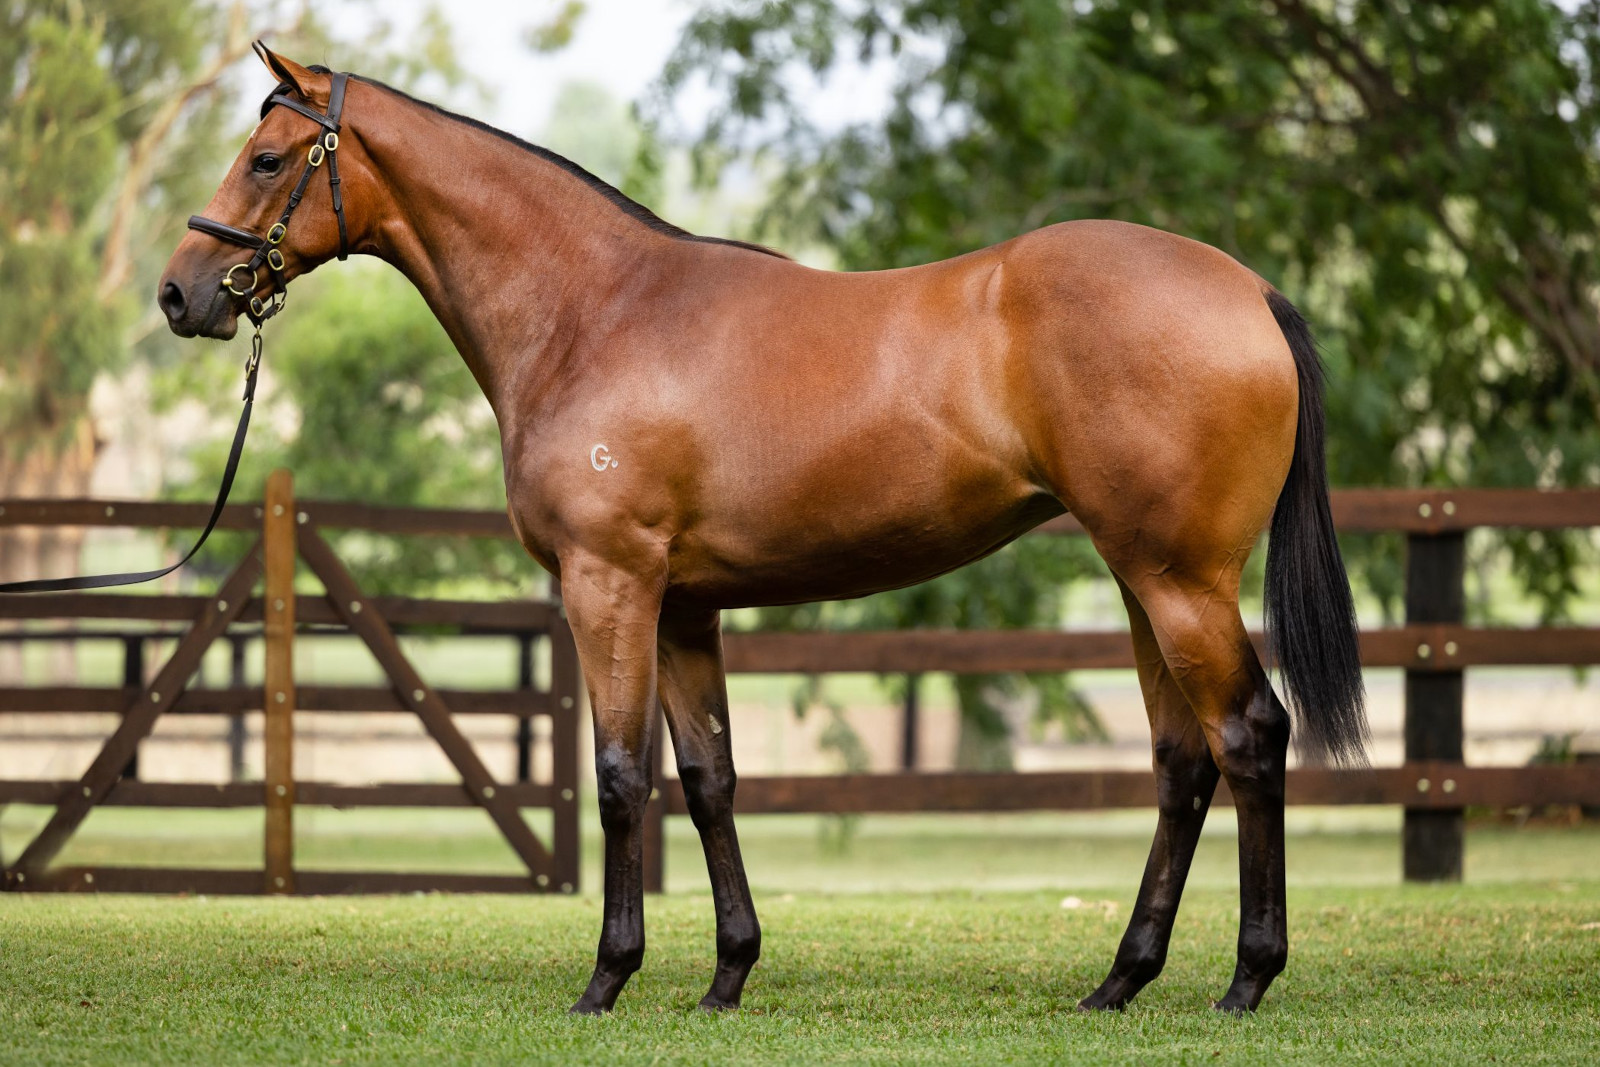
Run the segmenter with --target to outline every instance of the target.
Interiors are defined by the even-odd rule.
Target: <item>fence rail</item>
[[[263,505],[229,507],[225,525],[260,528],[262,536],[212,596],[83,594],[0,598],[0,617],[15,619],[116,619],[154,623],[186,622],[164,666],[148,681],[143,658],[150,631],[126,632],[123,687],[0,688],[0,712],[119,713],[122,719],[83,776],[75,781],[0,781],[0,803],[42,803],[55,808],[46,825],[5,870],[5,887],[14,891],[148,891],[320,893],[429,889],[574,892],[578,885],[577,753],[578,681],[575,649],[558,605],[548,602],[487,603],[366,596],[322,537],[316,520],[293,499],[291,475],[281,470],[270,477]],[[478,807],[487,813],[528,871],[515,876],[297,870],[294,861],[294,810],[303,805]],[[94,805],[264,809],[263,865],[257,872],[65,866],[53,862]],[[402,783],[356,786],[294,779],[294,711],[407,712],[415,714],[461,776],[461,785]],[[162,714],[222,714],[241,726],[243,712],[263,712],[263,775],[260,783],[188,784],[138,781],[138,748]],[[519,645],[519,688],[508,691],[455,691],[434,689],[415,669],[395,635],[409,628],[515,638]],[[295,639],[330,633],[359,636],[388,678],[386,687],[301,686],[294,675]],[[204,520],[189,505],[2,501],[0,523],[183,525]],[[517,720],[518,782],[495,781],[453,721],[456,713],[499,714]],[[219,638],[233,644],[233,684],[222,690],[192,684],[204,653]],[[530,718],[551,718],[552,774],[548,782],[531,783]],[[243,642],[255,638],[264,643],[265,678],[259,687],[243,685]],[[533,688],[531,643],[537,638],[550,644],[551,681],[543,691]],[[410,523],[335,507],[317,513],[383,523],[385,528],[427,526],[428,512]],[[553,832],[548,843],[537,838],[521,815],[530,806],[551,809]],[[322,597],[296,596],[295,572],[305,564],[325,587]],[[229,743],[242,751],[242,730],[233,729]],[[479,528],[455,515],[456,528]]]
[[[1289,773],[1288,801],[1297,804],[1393,804],[1405,807],[1404,869],[1409,880],[1460,878],[1465,806],[1600,805],[1600,768],[1590,765],[1513,768],[1463,765],[1463,671],[1476,666],[1600,665],[1600,628],[1481,629],[1464,625],[1465,535],[1474,528],[1568,529],[1600,527],[1600,490],[1336,490],[1332,513],[1341,532],[1405,534],[1408,548],[1405,626],[1362,632],[1363,663],[1405,671],[1405,765],[1357,771],[1298,769]],[[499,817],[520,808],[550,806],[560,811],[561,887],[576,887],[576,665],[569,637],[552,691],[437,691],[421,687],[391,635],[414,627],[485,636],[521,634],[526,681],[529,634],[566,634],[558,605],[536,601],[486,602],[361,596],[314,532],[323,527],[406,535],[511,538],[505,513],[296,501],[275,517],[266,502],[227,507],[221,527],[256,531],[277,518],[328,585],[330,596],[297,598],[292,626],[278,626],[276,641],[325,632],[359,632],[367,624],[349,608],[358,599],[384,627],[363,634],[391,674],[388,687],[293,685],[293,708],[334,712],[414,711],[442,730],[451,714],[508,714],[519,720],[521,777],[526,779],[528,721],[542,715],[556,721],[557,781],[493,784]],[[926,631],[879,633],[729,633],[724,641],[728,670],[749,673],[1061,671],[1133,667],[1132,649],[1124,631]],[[991,775],[914,773],[817,777],[742,776],[735,807],[746,813],[1072,810],[1151,806],[1154,780],[1145,772],[1081,771]],[[112,773],[96,802],[119,806],[228,807],[267,805],[286,826],[295,804],[485,806],[484,783],[350,786],[280,780],[286,791],[274,801],[271,783],[192,785],[145,782]],[[274,858],[259,872],[33,867],[33,883],[12,876],[11,888],[256,892],[286,863],[280,834]],[[152,624],[204,622],[213,602],[205,596],[95,594],[0,598],[0,620],[120,620]],[[208,515],[207,505],[87,500],[2,500],[0,527],[43,524],[109,527],[199,527]],[[530,889],[527,876],[435,876],[291,871],[298,892]],[[122,688],[0,688],[0,712],[128,712],[148,688],[131,682]],[[171,713],[237,716],[271,704],[263,689],[235,684],[225,688],[191,687],[164,702]],[[687,812],[677,782],[658,773],[662,788],[650,804],[646,841],[650,883],[660,886],[662,819]],[[85,782],[0,782],[0,802],[68,804]],[[225,626],[273,626],[275,605],[272,592],[240,597]],[[1072,516],[1040,526],[1035,536],[1082,534]],[[916,714],[914,686],[906,710],[907,752],[915,752]],[[539,888],[555,888],[541,858]],[[237,663],[239,642],[262,636],[233,630]],[[131,643],[152,635],[116,632]]]

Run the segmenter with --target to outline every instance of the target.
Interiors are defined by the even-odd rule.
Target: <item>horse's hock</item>
[[[54,814],[18,857],[7,857],[6,886],[13,890],[319,893],[425,890],[570,892],[577,890],[581,690],[573,644],[558,605],[544,601],[478,602],[367,596],[319,532],[328,527],[417,535],[512,537],[504,514],[296,502],[287,472],[277,473],[261,506],[233,505],[221,525],[262,535],[211,595],[58,594],[0,599],[0,615],[26,626],[5,639],[117,636],[130,649],[127,685],[115,688],[0,688],[0,714],[118,715],[118,723],[85,773],[70,781],[0,781],[0,802],[53,805]],[[1402,531],[1409,544],[1406,625],[1362,634],[1364,666],[1401,668],[1405,678],[1405,763],[1366,770],[1298,769],[1288,775],[1290,804],[1390,804],[1404,806],[1404,873],[1411,880],[1461,878],[1463,811],[1468,806],[1600,805],[1600,766],[1473,767],[1462,761],[1462,682],[1471,666],[1600,665],[1600,628],[1488,629],[1463,626],[1464,537],[1472,527],[1561,528],[1600,526],[1600,492],[1350,490],[1333,494],[1335,516],[1343,532]],[[724,640],[728,670],[746,673],[1066,671],[1133,666],[1126,633],[917,631],[893,633],[732,633]],[[735,800],[739,813],[1079,810],[1151,806],[1155,782],[1145,771],[1080,771],[1059,773],[743,776]],[[527,870],[515,875],[296,870],[292,861],[294,812],[304,806],[482,807]],[[60,865],[53,862],[73,832],[98,805],[266,809],[262,868],[244,871]],[[296,780],[292,770],[296,710],[348,719],[354,712],[415,716],[443,754],[460,783],[339,784]],[[141,781],[137,769],[139,744],[164,714],[215,716],[235,724],[254,711],[263,715],[263,781],[216,784]],[[516,642],[519,686],[502,690],[439,690],[429,685],[395,635],[417,629]],[[0,525],[183,527],[203,524],[205,506],[74,500],[0,500]],[[382,686],[296,684],[293,645],[328,636],[356,636],[384,672]],[[517,769],[510,781],[494,778],[457,723],[514,719]],[[662,819],[688,812],[679,784],[661,773],[647,824],[648,880],[660,887]],[[232,684],[214,689],[193,682],[201,656],[217,640],[234,646]],[[265,649],[262,685],[244,685],[242,649],[256,641]],[[549,840],[531,833],[519,813],[528,807],[552,810]],[[142,663],[145,646],[176,640],[164,664],[151,676]],[[325,596],[295,595],[296,571],[320,580]],[[1078,533],[1070,518],[1042,527],[1043,536]],[[77,620],[70,635],[34,625],[47,620]],[[548,684],[536,685],[535,658],[548,655]],[[125,630],[83,629],[121,621]]]

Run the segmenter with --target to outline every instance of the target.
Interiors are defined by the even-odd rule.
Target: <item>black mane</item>
[[[685,230],[661,218],[652,211],[576,163],[559,154],[476,119],[450,111],[430,102],[422,100],[373,78],[351,74],[352,78],[388,92],[441,116],[493,135],[559,167],[578,178],[623,212],[655,231],[680,240],[733,246],[784,259],[789,258],[774,250],[757,244],[731,239],[698,235]],[[263,117],[270,108],[274,97],[295,91],[291,85],[279,84],[264,102],[261,110]],[[331,69],[320,65],[307,68],[316,74],[332,74]]]

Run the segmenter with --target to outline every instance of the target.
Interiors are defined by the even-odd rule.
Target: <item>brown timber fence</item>
[[[131,619],[192,624],[154,683],[130,666],[129,684],[117,689],[0,689],[0,712],[118,711],[124,719],[88,772],[75,782],[0,782],[0,801],[56,804],[51,822],[6,871],[7,888],[316,893],[436,889],[573,891],[578,885],[576,656],[558,605],[541,601],[471,602],[364,596],[317,531],[321,528],[359,528],[397,534],[512,537],[505,514],[294,501],[281,471],[262,506],[233,505],[223,515],[225,529],[263,529],[263,539],[213,597],[74,594],[0,598],[0,619]],[[1487,629],[1464,626],[1465,536],[1474,527],[1565,530],[1600,526],[1600,491],[1472,490],[1337,490],[1332,504],[1342,532],[1399,533],[1407,537],[1406,624],[1362,633],[1363,662],[1405,671],[1405,764],[1364,770],[1298,769],[1289,772],[1288,803],[1402,805],[1404,873],[1409,880],[1460,879],[1465,807],[1600,803],[1600,765],[1473,767],[1463,764],[1462,679],[1470,666],[1600,665],[1600,628]],[[1126,632],[925,630],[875,633],[728,633],[724,648],[730,673],[1066,671],[1134,666]],[[1149,772],[908,773],[741,777],[735,802],[740,813],[981,812],[1149,807],[1155,799]],[[529,869],[519,876],[312,872],[291,867],[294,805],[484,806]],[[242,872],[52,867],[61,845],[96,803],[149,806],[266,807],[264,869]],[[358,787],[294,781],[290,770],[293,708],[335,711],[413,711],[461,773],[462,785],[402,784]],[[265,782],[216,786],[141,782],[128,772],[140,741],[163,712],[239,715],[265,710]],[[514,637],[522,643],[523,687],[511,692],[439,692],[424,684],[394,638],[395,630],[415,627]],[[92,501],[0,500],[0,525],[199,527],[206,506]],[[360,635],[388,674],[389,687],[296,687],[291,671],[291,641],[308,627],[341,629]],[[235,642],[253,636],[256,625],[268,649],[265,686],[185,690],[206,645],[229,632]],[[519,783],[495,783],[452,723],[452,713],[497,713],[519,717]],[[659,772],[647,833],[648,884],[661,886],[663,820],[688,811],[676,782]],[[552,781],[528,783],[528,716],[551,716]],[[532,690],[529,650],[535,638],[550,641],[553,669],[549,690]],[[319,576],[328,596],[294,600],[293,570],[296,554]],[[524,807],[551,807],[556,827],[548,849],[519,816]],[[1075,521],[1066,516],[1040,527],[1043,535],[1082,534]],[[913,742],[916,710],[908,704],[906,729]],[[251,592],[264,570],[266,595]]]

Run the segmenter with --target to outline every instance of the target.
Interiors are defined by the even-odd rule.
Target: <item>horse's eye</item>
[[[271,153],[264,153],[256,157],[253,162],[253,170],[258,173],[267,174],[274,174],[278,172],[282,164],[281,158]]]

